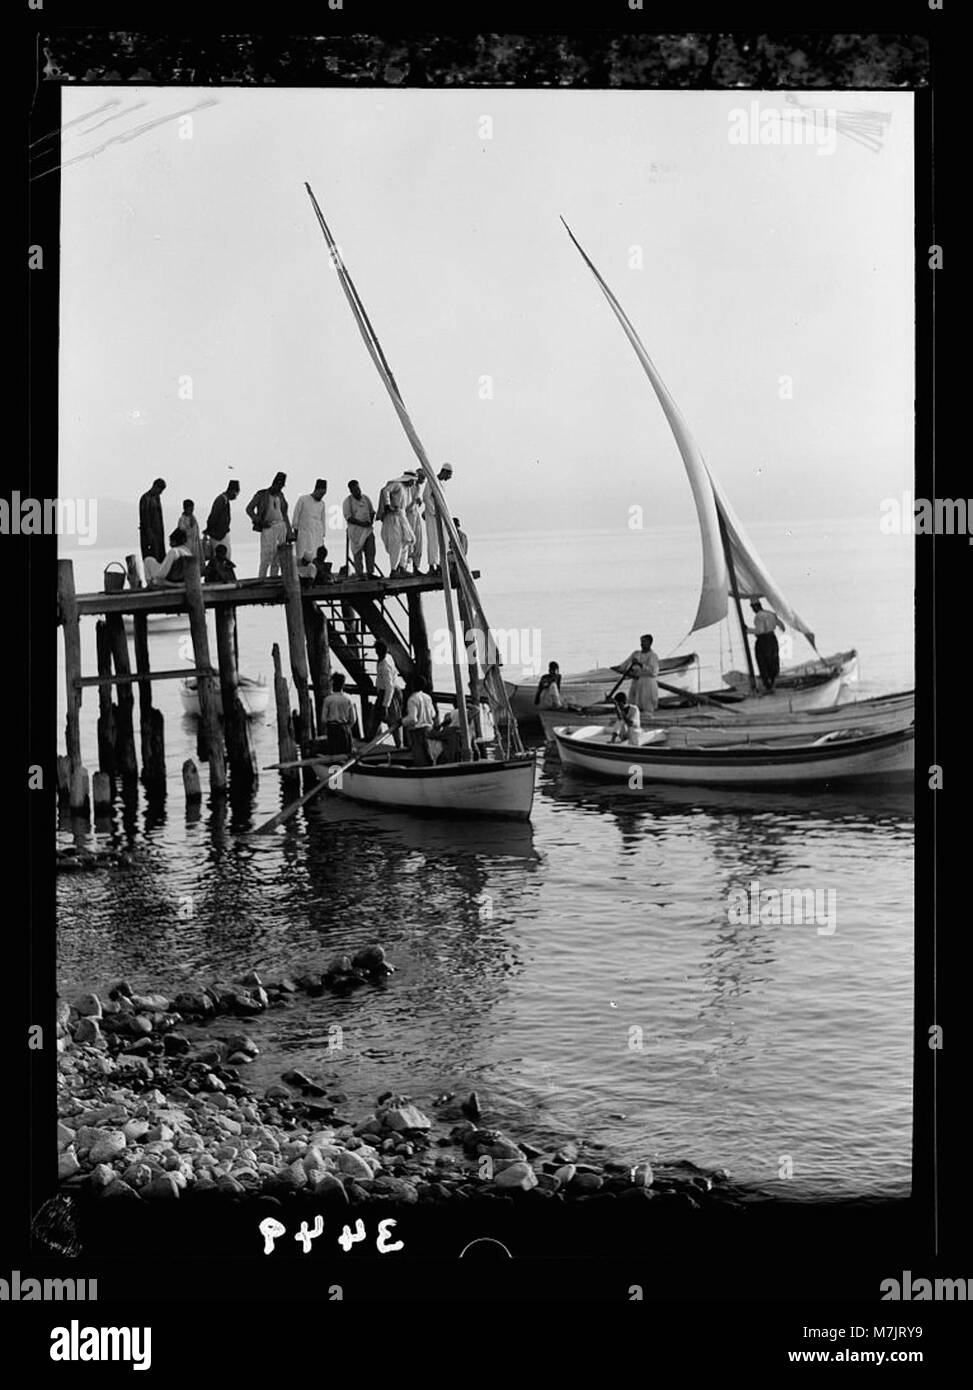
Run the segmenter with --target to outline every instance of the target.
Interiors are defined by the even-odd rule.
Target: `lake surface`
[[[182,716],[176,681],[154,687],[165,717],[170,793],[162,816],[117,808],[112,836],[137,848],[135,868],[59,878],[59,985],[64,993],[103,988],[125,974],[141,987],[173,990],[248,970],[296,973],[378,940],[397,969],[386,988],[297,1002],[248,1026],[264,1050],[252,1074],[266,1084],[289,1065],[325,1075],[348,1094],[353,1117],[382,1090],[404,1090],[426,1105],[438,1091],[476,1088],[491,1120],[523,1138],[580,1135],[630,1158],[684,1158],[729,1168],[735,1178],[784,1195],[901,1194],[910,1173],[913,927],[913,808],[911,795],[877,790],[844,794],[617,789],[571,775],[539,757],[534,814],[530,826],[416,820],[321,796],[273,837],[248,833],[282,804],[276,774],[263,772],[251,818],[204,806],[197,820],[186,819],[179,768],[195,751],[195,727]],[[508,634],[508,668],[557,659],[565,672],[621,659],[651,630],[660,653],[699,651],[704,687],[743,661],[739,638],[711,631],[682,642],[696,605],[699,559],[695,529],[483,537],[464,516],[487,615]],[[750,527],[760,553],[828,653],[855,645],[861,654],[860,696],[913,686],[912,552],[908,538],[883,536],[874,519]],[[729,918],[730,893],[759,887],[833,892],[834,926],[736,924]],[[285,643],[282,609],[247,609],[239,614],[240,666],[245,674],[271,673],[270,644]],[[78,591],[98,588],[111,551],[73,550]],[[180,633],[153,637],[152,661],[162,669],[192,657]],[[277,760],[273,707],[255,729],[260,764]],[[96,764],[94,694],[86,691],[82,728],[85,765]],[[243,542],[234,549],[240,575],[256,573],[256,548]],[[84,671],[95,671],[93,621],[84,622]],[[433,595],[426,612],[434,647],[442,609]],[[329,1051],[329,1027],[342,1027],[342,1050]]]

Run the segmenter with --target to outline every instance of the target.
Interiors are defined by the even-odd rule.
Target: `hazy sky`
[[[728,114],[755,99],[750,93],[404,92],[82,88],[63,90],[64,121],[106,107],[63,133],[60,496],[135,499],[158,473],[168,478],[167,515],[189,494],[203,513],[228,476],[238,476],[245,496],[284,469],[292,499],[323,475],[336,502],[354,475],[375,498],[381,481],[415,462],[343,300],[302,183],[309,180],[337,238],[430,457],[454,463],[453,505],[469,531],[614,524],[636,503],[661,524],[693,520],[690,486],[660,408],[620,328],[557,219],[562,213],[624,306],[744,522],[869,513],[912,485],[913,403],[912,96],[903,93],[813,94],[814,103],[845,111],[882,110],[893,117],[877,153],[839,135],[833,155],[805,147],[731,145]],[[216,99],[193,114],[191,140],[173,119],[128,137],[137,127]],[[793,399],[781,399],[782,376],[792,377]],[[784,96],[770,93],[760,103],[784,109]],[[641,247],[642,269],[630,268],[631,248]],[[180,379],[189,377],[193,398],[180,399]]]

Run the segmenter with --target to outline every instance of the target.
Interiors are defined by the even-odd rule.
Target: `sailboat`
[[[442,565],[442,581],[450,643],[462,756],[459,761],[420,766],[398,750],[369,752],[340,769],[325,758],[312,760],[316,777],[344,797],[388,808],[444,814],[529,819],[534,796],[536,757],[525,751],[501,676],[495,643],[472,640],[465,653],[474,705],[486,697],[495,730],[491,745],[475,740],[471,735],[456,626],[456,608],[462,614],[466,631],[489,636],[491,629],[438,480],[404,404],[399,388],[337,245],[309,184],[305,185],[334,268],[364,342],[425,476],[427,493],[435,499],[441,554],[449,560]]]
[[[661,378],[632,323],[563,218],[565,230],[594,277],[631,344],[655,392],[679,449],[692,489],[702,541],[703,571],[699,600],[691,634],[727,619],[731,600],[740,626],[747,663],[747,673],[728,672],[723,677],[745,706],[758,690],[742,607],[743,599],[765,599],[785,625],[805,637],[815,654],[815,660],[779,674],[773,694],[760,696],[760,711],[769,713],[774,705],[781,713],[828,707],[837,703],[843,682],[857,678],[857,652],[849,649],[824,659],[818,656],[814,634],[783,594],[765,566],[694,439],[680,411]],[[617,673],[608,668],[604,673],[607,683],[617,684]],[[726,695],[725,691],[703,692],[716,700]],[[565,675],[561,686],[570,688],[573,678]]]

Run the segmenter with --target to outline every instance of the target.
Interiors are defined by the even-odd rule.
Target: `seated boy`
[[[204,581],[210,583],[236,583],[235,564],[229,558],[225,544],[217,544],[212,558],[207,562],[204,572]]]

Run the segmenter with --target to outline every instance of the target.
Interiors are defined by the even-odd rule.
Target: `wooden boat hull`
[[[269,702],[270,690],[266,683],[244,680],[238,686],[238,696],[248,718],[254,719],[266,712]],[[185,681],[179,689],[184,712],[189,717],[200,718],[199,696],[195,681]],[[222,716],[223,711],[221,693],[218,682],[216,688],[216,704],[218,713]]]
[[[766,701],[759,699],[733,704],[725,710],[703,705],[657,710],[647,727],[686,729],[700,745],[714,745],[727,741],[740,742],[780,739],[806,732],[811,740],[832,729],[867,729],[878,734],[907,728],[914,720],[915,707],[914,692],[884,696],[813,710],[762,711]],[[541,711],[540,720],[546,737],[552,741],[556,727],[576,728],[594,725],[607,727],[614,717],[606,707],[580,711]]]
[[[561,759],[567,768],[630,784],[636,768],[642,783],[686,784],[704,786],[783,786],[905,780],[914,774],[914,732],[912,728],[885,734],[852,736],[827,742],[804,742],[700,748],[668,748],[663,742],[640,747],[607,743],[607,734],[600,731],[584,737],[560,729],[554,733]]]
[[[782,668],[775,684],[775,692],[797,694],[809,688],[817,688],[831,676],[838,675],[842,684],[857,681],[859,674],[858,654],[855,648],[816,660],[812,660]],[[748,673],[732,670],[723,673],[723,680],[730,689],[746,694],[750,689]]]
[[[619,682],[619,673],[610,668],[598,668],[562,677],[561,694],[565,702],[583,706],[603,700],[607,692]],[[519,724],[526,725],[537,721],[539,712],[534,702],[539,676],[517,682],[504,682],[512,711]],[[688,690],[694,688],[694,673],[699,659],[694,652],[685,656],[662,659],[660,663],[660,678],[668,683]]]
[[[189,618],[187,613],[148,613],[147,618],[147,632],[150,637],[157,634],[189,630]],[[126,614],[124,618],[124,629],[130,636],[134,631],[134,621],[132,615]]]
[[[530,757],[507,761],[480,761],[419,767],[392,761],[372,761],[367,759],[343,773],[333,790],[353,800],[391,809],[454,816],[467,816],[528,820],[532,809],[535,779],[535,758]],[[314,769],[319,780],[328,780],[332,769],[341,766],[337,760],[332,764],[322,761]]]

